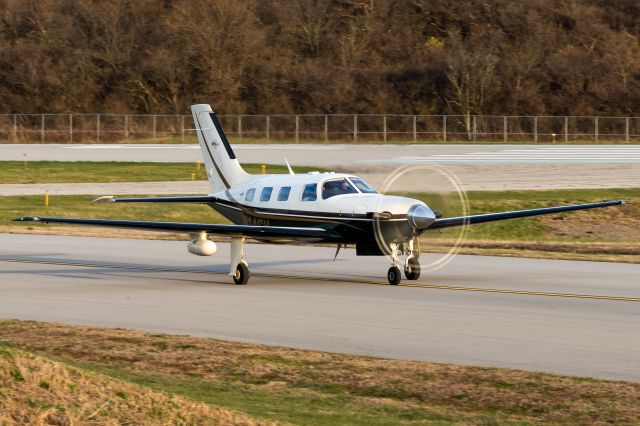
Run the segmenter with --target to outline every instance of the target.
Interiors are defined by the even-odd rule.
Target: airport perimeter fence
[[[640,117],[548,116],[424,115],[370,114],[303,114],[299,115],[218,115],[225,132],[237,142],[266,141],[308,142],[337,141],[366,142],[444,142],[539,143],[638,143],[640,139]],[[195,142],[195,129],[190,115],[144,115],[99,113],[101,114],[0,114],[0,142],[9,143],[98,143],[121,142]]]

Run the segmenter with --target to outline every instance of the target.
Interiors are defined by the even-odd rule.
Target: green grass
[[[251,416],[273,421],[322,426],[330,426],[338,424],[367,426],[396,424],[401,425],[417,424],[424,425],[450,425],[462,422],[469,417],[457,413],[445,414],[441,407],[430,410],[423,406],[419,409],[391,404],[367,405],[359,403],[359,398],[344,392],[332,392],[312,390],[307,388],[258,386],[241,382],[209,380],[203,377],[191,375],[182,376],[155,374],[149,371],[134,371],[114,364],[83,362],[63,358],[58,359],[77,368],[95,372],[114,378],[171,394],[245,413]]]
[[[197,163],[165,163],[143,162],[74,162],[40,161],[29,162],[25,165],[22,161],[1,161],[0,166],[0,184],[60,183],[70,183],[81,182],[85,183],[100,182],[135,182],[191,180],[193,172],[195,180],[206,180],[206,171],[202,163],[198,169]],[[267,164],[266,173],[287,173],[286,165],[277,165]],[[243,168],[250,174],[261,174],[261,164],[242,164]],[[322,169],[307,167],[295,167],[294,171],[302,173]]]
[[[19,222],[10,222],[14,218],[20,216],[78,217],[109,219],[178,221],[206,223],[220,223],[225,222],[224,218],[207,206],[198,204],[170,204],[165,203],[153,204],[149,203],[133,204],[90,203],[97,196],[87,195],[79,196],[49,196],[49,207],[44,207],[44,196],[16,196],[0,197],[0,224],[21,226]],[[47,227],[51,225],[41,225]]]

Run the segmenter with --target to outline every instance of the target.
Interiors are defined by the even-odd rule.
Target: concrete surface
[[[333,248],[260,245],[248,245],[246,251],[253,275],[248,286],[233,286],[224,274],[228,260],[228,244],[220,244],[219,254],[207,259],[186,254],[186,242],[106,239],[95,238],[0,234],[0,317],[131,328],[386,357],[513,368],[640,382],[640,265],[472,256],[459,256],[445,268],[422,276],[415,287],[386,285],[387,259],[375,257],[356,257],[352,250],[343,251],[333,263]],[[509,290],[499,294],[492,290]]]

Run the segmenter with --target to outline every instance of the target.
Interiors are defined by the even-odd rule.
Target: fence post
[[[353,132],[354,142],[357,141],[358,126],[358,122],[357,118],[358,118],[357,114],[354,114],[353,119]]]
[[[534,118],[534,142],[537,143],[538,143],[538,118],[536,115]]]
[[[568,129],[569,123],[568,117],[565,116],[564,119],[564,137],[565,143],[568,143],[569,131]]]
[[[505,115],[503,118],[503,141],[506,143],[508,139],[508,127],[507,118]]]
[[[156,140],[157,136],[157,117],[155,114],[152,116],[153,130],[153,137],[154,141]]]
[[[242,115],[238,115],[237,123],[238,133],[238,137],[241,141],[242,137]]]
[[[385,143],[387,140],[387,117],[385,113],[383,116],[383,139]]]
[[[128,140],[129,138],[129,119],[127,114],[125,114],[124,117],[124,136],[125,140]]]
[[[326,113],[324,116],[324,135],[325,141],[328,141],[328,133],[329,135],[328,128],[328,116]]]
[[[630,118],[628,117],[626,117],[625,122],[625,142],[629,142],[630,137],[629,132],[630,134]]]
[[[598,116],[594,117],[594,137],[596,145],[598,143],[599,135],[599,129]]]
[[[477,115],[473,115],[472,126],[472,138],[475,143],[477,139]]]
[[[13,114],[13,138],[14,142],[17,142],[17,114]]]
[[[183,115],[181,115],[181,142],[184,142],[185,134],[185,116]]]
[[[299,141],[299,115],[296,115],[295,118],[295,140],[297,144]]]
[[[270,139],[270,116],[268,115],[266,115],[266,124],[265,122],[266,128],[266,140],[269,141]]]
[[[45,115],[43,114],[41,114],[41,142],[44,143],[45,137]]]
[[[98,143],[100,140],[100,115],[99,112],[96,116],[96,139]]]
[[[69,142],[72,143],[73,143],[73,115],[71,114],[69,114]]]
[[[413,141],[413,142],[417,142],[417,119],[416,115],[413,115],[412,120]]]
[[[443,142],[446,142],[447,140],[447,116],[445,115],[443,115]]]

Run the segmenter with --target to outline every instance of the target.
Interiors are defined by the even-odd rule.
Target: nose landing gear
[[[405,277],[409,280],[417,280],[420,276],[420,267],[419,258],[420,252],[419,248],[414,249],[414,240],[410,240],[406,246],[404,244],[400,247],[407,249],[405,250],[399,249],[399,244],[390,244],[392,261],[392,265],[389,269],[387,275],[388,280],[390,285],[398,285],[401,280],[401,272],[398,266],[399,260],[398,258],[403,254],[403,251],[408,255],[405,262],[404,269]]]

